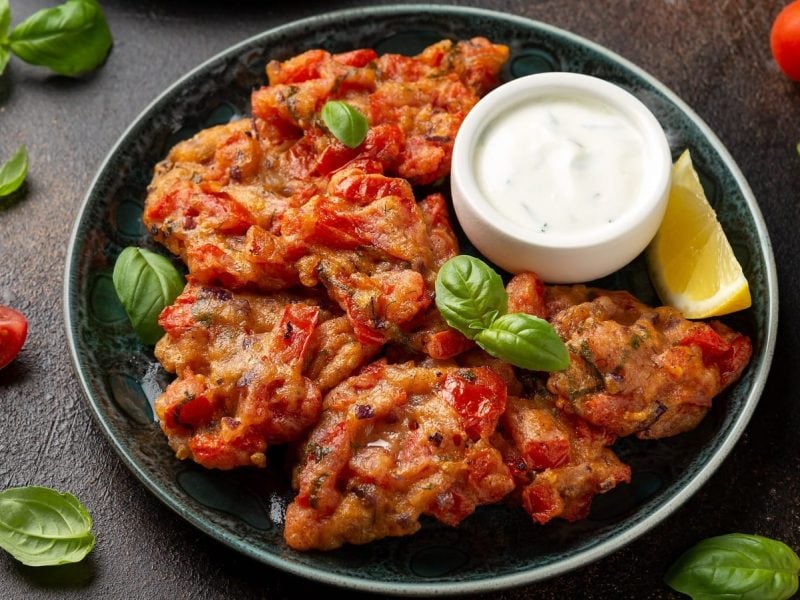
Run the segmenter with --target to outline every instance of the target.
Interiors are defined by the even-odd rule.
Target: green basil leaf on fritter
[[[690,596],[695,600],[727,599],[734,598],[741,600],[783,600],[791,597],[798,591],[798,573],[800,569],[800,559],[794,551],[782,542],[761,536],[735,533],[705,539],[684,553],[670,568],[665,577],[666,583],[674,589]]]
[[[21,145],[13,156],[7,161],[0,166],[0,197],[8,196],[18,190],[22,185],[27,175],[28,163],[27,153],[24,145]]]
[[[86,509],[73,495],[42,487],[31,486],[7,489],[0,493],[0,547],[24,564],[31,566],[47,566],[78,562],[92,550],[96,539],[91,531],[92,519]]]
[[[475,340],[478,345],[492,355],[521,368],[537,371],[554,371],[566,369],[569,365],[569,356],[566,346],[550,324],[543,319],[524,313],[511,313],[500,317],[492,323],[490,327],[478,333]]]
[[[438,272],[435,284],[435,299],[437,307],[447,323],[470,339],[474,339],[480,331],[489,327],[500,316],[506,313],[508,299],[501,277],[484,262],[474,257],[466,255],[459,255],[445,262]]]
[[[107,55],[112,43],[112,38],[103,12],[96,0],[67,0],[67,2],[52,8],[40,10],[14,28],[9,37],[11,51],[23,60],[32,64],[44,66],[62,75],[76,76],[92,70],[100,65]]]
[[[322,107],[321,116],[326,126],[335,137],[347,147],[354,148],[360,145],[364,140],[367,134],[369,126],[367,118],[356,108],[342,101],[329,101]]]
[[[129,247],[124,249],[117,259],[113,273],[113,283],[118,296],[136,332],[145,344],[155,344],[165,333],[158,323],[158,317],[164,308],[173,303],[185,285],[184,279],[168,259],[161,255],[147,250],[135,247]]]

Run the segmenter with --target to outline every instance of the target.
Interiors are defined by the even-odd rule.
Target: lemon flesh
[[[752,304],[748,283],[712,207],[708,202],[698,176],[692,164],[690,154],[686,149],[673,166],[671,188],[665,216],[655,237],[646,250],[646,260],[655,289],[663,302],[680,310],[686,318],[703,318],[722,315],[747,308]]]

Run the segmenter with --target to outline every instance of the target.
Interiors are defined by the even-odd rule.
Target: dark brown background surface
[[[31,161],[26,196],[0,213],[0,302],[26,312],[30,322],[29,339],[18,360],[0,373],[0,489],[34,483],[76,493],[94,517],[97,547],[83,563],[65,568],[26,568],[0,551],[0,598],[216,598],[221,597],[312,598],[335,591],[257,564],[200,533],[164,506],[127,471],[93,420],[69,359],[62,313],[63,272],[68,239],[79,205],[100,162],[125,128],[158,93],[188,70],[237,41],[296,18],[367,3],[308,1],[287,2],[118,0],[102,2],[116,43],[106,65],[92,76],[74,82],[13,59],[0,84],[0,161],[7,159],[20,143],[26,143]],[[800,551],[800,365],[797,207],[800,200],[800,85],[783,77],[771,59],[768,42],[770,24],[784,2],[761,0],[700,1],[696,0],[486,0],[463,2],[545,21],[600,43],[638,64],[680,95],[720,137],[749,181],[769,228],[777,261],[782,309],[776,356],[764,396],[744,436],[714,477],[692,499],[662,525],[615,554],[571,574],[536,585],[494,594],[495,598],[678,598],[661,582],[664,571],[682,551],[705,536],[738,531],[778,537]],[[57,0],[10,0],[14,23]]]

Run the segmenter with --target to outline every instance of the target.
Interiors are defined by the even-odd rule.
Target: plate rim
[[[124,464],[159,500],[189,523],[213,539],[263,564],[316,582],[362,591],[411,596],[477,593],[519,586],[549,579],[587,565],[624,547],[669,517],[707,482],[739,440],[755,409],[764,389],[775,350],[778,321],[778,281],[771,241],[757,201],[743,174],[727,149],[710,127],[671,89],[639,66],[606,47],[580,35],[535,19],[499,11],[475,7],[425,4],[404,4],[358,7],[326,12],[290,21],[263,31],[223,49],[188,71],[157,95],[126,127],[100,164],[80,205],[71,231],[66,255],[63,292],[63,314],[72,365],[91,408],[92,416]],[[437,581],[428,583],[381,581],[336,573],[290,561],[277,554],[268,554],[242,544],[240,537],[199,518],[157,483],[146,470],[137,464],[101,414],[101,409],[82,367],[77,342],[77,328],[72,318],[72,274],[80,262],[75,254],[79,235],[94,191],[110,162],[129,135],[161,102],[186,82],[216,62],[268,37],[305,26],[339,22],[350,17],[374,16],[380,18],[421,12],[487,18],[553,34],[605,56],[644,80],[689,118],[713,148],[739,188],[755,224],[761,253],[765,260],[765,284],[767,304],[763,349],[753,376],[753,384],[727,436],[709,458],[673,496],[651,513],[617,535],[551,564],[534,567],[520,572],[455,582]]]

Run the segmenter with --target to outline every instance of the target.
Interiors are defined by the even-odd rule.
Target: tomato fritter
[[[281,235],[284,214],[290,207],[299,207],[328,188],[330,173],[321,176],[311,175],[297,167],[290,151],[266,147],[259,139],[250,118],[202,131],[194,137],[175,146],[166,159],[157,165],[146,199],[143,220],[154,238],[183,259],[194,276],[205,283],[233,288],[249,288],[267,291],[287,288],[299,283],[294,263],[306,250],[302,240],[293,240]],[[394,142],[386,139],[382,128],[371,128],[363,145],[362,156],[383,152],[381,144]],[[379,161],[365,159],[351,164],[380,174],[383,168]],[[228,153],[219,151],[235,147],[234,160],[239,162],[232,175]],[[407,182],[397,179],[398,184],[408,186]]]
[[[505,460],[514,476],[517,486],[514,497],[538,524],[543,524],[554,518],[559,518],[572,522],[585,518],[589,512],[593,497],[597,494],[607,492],[619,484],[630,482],[631,468],[622,463],[609,447],[615,440],[615,436],[602,429],[591,425],[579,417],[564,412],[555,407],[555,398],[544,389],[540,388],[528,397],[509,396],[507,408],[501,419],[499,432],[493,441],[502,451]]]
[[[434,194],[417,203],[410,184],[430,183],[448,174],[453,141],[462,120],[481,95],[498,83],[498,76],[509,50],[477,37],[467,42],[439,42],[415,57],[392,55],[377,56],[371,49],[334,55],[315,49],[281,63],[273,61],[267,67],[270,84],[252,94],[253,117],[206,130],[174,147],[157,168],[145,203],[144,222],[155,238],[184,260],[194,280],[208,285],[267,292],[300,286],[323,287],[347,315],[360,342],[377,345],[392,341],[437,358],[450,357],[471,345],[433,314],[433,285],[439,265],[459,252],[443,196]],[[342,99],[364,110],[370,125],[365,140],[356,148],[345,147],[322,124],[318,111],[330,99]]]
[[[437,193],[416,204],[410,187],[404,180],[367,173],[355,168],[338,172],[329,184],[328,195],[315,197],[302,207],[288,211],[284,216],[284,236],[303,240],[307,254],[297,263],[301,284],[311,287],[321,284],[347,314],[359,338],[366,343],[384,343],[391,340],[401,341],[432,306],[434,284],[439,265],[458,252],[456,241],[449,224],[443,197]]]
[[[305,445],[293,481],[299,493],[286,512],[285,539],[295,549],[333,549],[346,543],[360,544],[388,536],[408,535],[420,529],[419,516],[427,514],[453,527],[473,512],[478,505],[498,502],[514,488],[514,482],[498,450],[488,443],[506,403],[506,386],[502,379],[487,367],[419,366],[413,363],[391,365],[379,360],[333,389],[325,398],[322,416]]]
[[[175,303],[163,311],[159,321],[167,333],[156,346],[156,356],[167,370],[177,373],[178,377],[156,401],[156,411],[161,425],[179,459],[189,458],[206,467],[226,469],[241,466],[265,466],[267,445],[292,441],[315,423],[320,413],[323,393],[344,379],[371,357],[379,348],[360,344],[345,318],[325,309],[326,300],[297,294],[275,294],[268,296],[232,292],[223,288],[203,286],[191,280]]]
[[[314,164],[329,172],[354,159],[359,150],[344,149],[322,130],[318,115],[325,102],[333,99],[346,101],[366,115],[371,126],[396,128],[400,152],[380,159],[387,173],[405,178],[415,185],[431,183],[449,173],[453,142],[461,122],[480,97],[499,83],[498,75],[509,54],[507,46],[493,44],[481,37],[455,43],[445,40],[428,47],[415,57],[388,54],[378,57],[374,51],[365,49],[334,55],[322,50],[311,50],[283,62],[271,61],[267,67],[269,84],[252,94],[253,114],[258,118],[264,137],[276,142],[311,134],[314,138]]]
[[[509,292],[519,305],[543,311],[565,342],[570,353],[570,365],[567,370],[550,374],[546,387],[555,395],[558,406],[621,437],[632,434],[643,439],[668,437],[693,429],[710,409],[713,398],[740,376],[752,353],[750,339],[717,321],[708,323],[685,320],[677,309],[669,307],[650,308],[638,301],[628,292],[599,290],[580,285],[546,287],[543,298],[537,298],[531,279],[534,275],[525,273],[509,283]]]
[[[287,208],[275,221],[272,233],[257,225],[249,227],[244,236],[226,235],[219,219],[208,212],[223,213],[217,198],[213,203],[200,193],[185,194],[186,205],[173,204],[178,211],[188,209],[199,214],[189,231],[173,228],[170,240],[181,240],[192,276],[200,282],[236,286],[248,283],[268,289],[287,287],[293,283],[313,288],[322,285],[347,315],[359,339],[366,344],[381,344],[391,340],[407,343],[422,351],[426,348],[427,338],[410,337],[419,327],[432,307],[434,282],[439,266],[458,252],[457,241],[450,225],[444,198],[435,193],[417,204],[410,186],[405,180],[368,172],[355,166],[337,172],[330,181],[325,194],[318,194],[299,208]],[[447,329],[442,323],[434,323],[427,319],[426,334],[433,335]],[[444,358],[438,347],[431,347],[432,357]],[[186,224],[186,216],[176,219]]]
[[[160,319],[168,334],[157,347],[157,357],[179,376],[157,403],[161,423],[179,457],[220,468],[263,463],[265,445],[293,439],[317,420],[322,393],[348,375],[389,340],[442,359],[471,346],[441,321],[432,309],[433,284],[439,265],[459,251],[442,196],[432,195],[417,204],[409,182],[383,173],[406,174],[416,183],[431,182],[447,173],[453,138],[467,110],[494,84],[508,50],[479,38],[470,42],[436,44],[415,58],[388,55],[379,59],[371,49],[336,55],[316,50],[267,67],[271,84],[253,93],[253,117],[210,128],[175,146],[156,169],[145,206],[144,221],[155,238],[186,262],[192,283]],[[358,148],[346,148],[323,127],[317,114],[326,100],[342,98],[364,109],[371,123],[366,138]],[[300,287],[323,288],[348,318],[336,317],[319,307],[329,303],[279,292]],[[270,292],[265,297],[235,290]],[[400,91],[406,100],[396,104]]]
[[[401,185],[430,183],[448,174],[454,137],[463,118],[481,95],[498,83],[498,74],[508,55],[508,48],[477,38],[465,43],[440,42],[413,58],[387,54],[378,58],[372,50],[359,50],[337,55],[314,49],[282,63],[272,62],[267,69],[271,84],[253,93],[253,118],[211,128],[177,145],[157,167],[145,204],[144,221],[156,239],[185,261],[191,273],[201,281],[233,288],[248,287],[265,290],[282,289],[298,284],[293,262],[303,254],[304,247],[281,236],[281,217],[288,207],[298,207],[327,190],[330,177],[346,166],[358,166],[371,174],[406,177]],[[364,110],[371,124],[365,140],[356,148],[347,148],[324,128],[318,115],[326,100],[343,99]],[[395,225],[387,223],[384,231]]]
[[[545,387],[547,375],[517,369],[501,360],[490,356],[481,350],[476,349],[458,356],[455,360],[461,366],[485,366],[493,370],[506,384],[508,395],[506,409],[500,418],[497,430],[490,442],[499,449],[515,480],[516,488],[508,499],[511,504],[521,505],[537,523],[543,524],[555,518],[576,522],[588,514],[593,496],[609,491],[618,484],[630,481],[631,469],[619,460],[610,447],[617,437],[602,428],[590,424],[576,415],[564,412],[556,406],[556,398]],[[543,286],[537,277],[525,275],[514,277],[508,285],[509,309],[515,311],[543,305]]]

